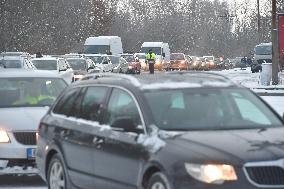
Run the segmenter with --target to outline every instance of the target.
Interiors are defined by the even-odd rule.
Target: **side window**
[[[142,124],[139,112],[134,100],[128,93],[123,90],[119,89],[114,89],[110,98],[109,105],[108,103],[107,111],[106,124],[111,125],[113,124],[115,120],[122,118],[131,118],[137,126]]]
[[[68,116],[75,116],[77,112],[75,111],[74,107],[76,107],[75,104],[79,104],[75,101],[78,99],[78,95],[80,91],[80,89],[78,88],[74,89],[72,89],[65,94],[58,102],[53,111],[54,113],[63,115]],[[78,109],[77,110],[78,112]]]
[[[85,95],[82,101],[81,108],[80,118],[93,121],[101,122],[101,110],[102,104],[107,94],[108,90],[108,88],[106,87],[89,87],[87,90]]]
[[[263,124],[271,124],[270,120],[268,119],[264,113],[259,110],[259,108],[250,101],[244,98],[239,94],[233,94],[234,100],[236,104],[243,119],[251,121],[256,123]]]

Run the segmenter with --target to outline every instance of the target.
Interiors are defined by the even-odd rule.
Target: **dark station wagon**
[[[277,115],[264,101],[248,89],[238,86],[223,76],[211,73],[189,72],[176,72],[164,74],[149,75],[143,74],[136,77],[114,74],[88,75],[81,81],[74,83],[65,90],[41,121],[39,128],[38,148],[36,154],[36,160],[41,175],[51,189],[77,188],[96,189],[210,189],[231,189],[284,188],[284,130],[282,118]]]

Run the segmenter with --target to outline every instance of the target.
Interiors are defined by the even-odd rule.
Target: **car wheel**
[[[62,162],[61,157],[57,154],[55,154],[52,158],[48,167],[48,172],[47,176],[48,188],[51,189],[69,189],[70,187],[70,186],[66,172],[66,168]]]
[[[167,178],[163,173],[159,172],[158,172],[154,174],[153,174],[149,180],[148,184],[147,185],[147,189],[172,189],[169,182]]]

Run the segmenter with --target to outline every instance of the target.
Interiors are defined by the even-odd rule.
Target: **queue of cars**
[[[109,72],[127,73],[132,65],[140,60],[127,55],[120,56],[112,55],[101,55],[101,63],[95,64],[92,60],[68,54],[63,57],[51,57],[31,58],[29,62],[35,67],[28,69],[16,68],[12,69],[6,68],[0,70],[0,174],[32,174],[39,173],[46,182],[49,189],[89,188],[136,189],[237,188],[243,187],[248,189],[265,188],[284,188],[284,126],[283,120],[273,109],[252,92],[235,84],[225,77],[211,72],[169,72],[152,75],[144,74],[134,76],[108,73],[97,66],[104,63],[112,66]],[[191,69],[196,59],[207,68],[200,58],[187,56],[181,53],[173,53],[171,62],[167,63],[168,69],[187,70]],[[78,81],[71,83],[58,73],[66,71],[71,68]]]

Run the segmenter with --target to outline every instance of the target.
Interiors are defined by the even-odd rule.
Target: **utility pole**
[[[258,22],[257,20],[258,30],[258,41],[260,44],[260,0],[257,0],[257,16]]]
[[[279,62],[279,58],[278,54],[280,54],[276,51],[278,51],[277,38],[276,18],[276,13],[277,9],[276,4],[276,0],[272,0],[272,26],[271,30],[272,42],[272,85],[277,85],[278,83],[278,75],[279,67],[278,69]]]

